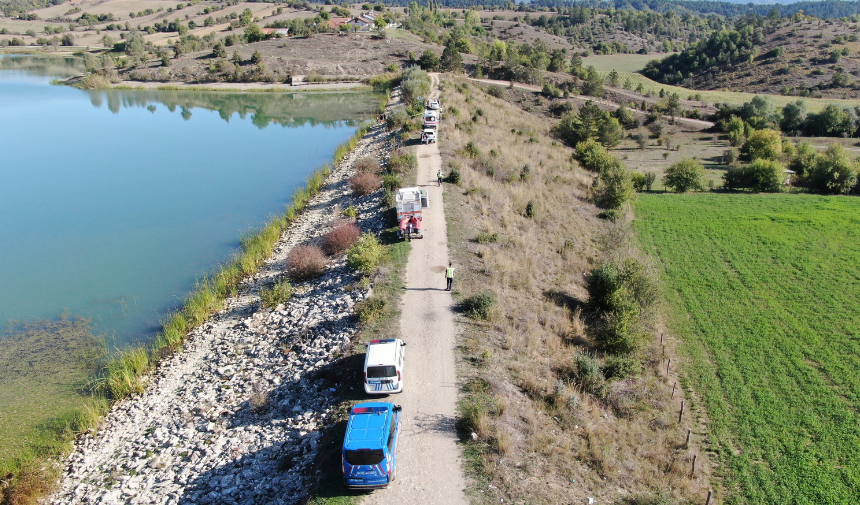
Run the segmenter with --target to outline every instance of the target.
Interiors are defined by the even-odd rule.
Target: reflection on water
[[[380,99],[372,93],[289,93],[257,92],[253,93],[170,90],[88,90],[90,101],[96,108],[106,106],[112,113],[118,113],[124,108],[144,108],[154,113],[160,104],[172,112],[178,111],[186,121],[192,117],[192,109],[198,108],[218,112],[219,117],[229,122],[234,116],[243,121],[250,116],[250,121],[260,129],[273,123],[286,127],[296,127],[346,123],[352,127],[359,121],[366,119]]]
[[[70,77],[85,72],[86,70],[84,62],[82,58],[74,56],[62,55],[49,56],[17,55],[0,55],[0,70],[21,72],[33,76],[60,78]]]

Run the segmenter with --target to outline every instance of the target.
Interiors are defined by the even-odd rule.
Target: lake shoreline
[[[148,379],[144,393],[116,402],[97,433],[80,436],[72,453],[65,461],[65,477],[53,500],[73,504],[85,499],[107,501],[170,495],[174,501],[216,502],[246,491],[241,482],[249,482],[269,493],[297,501],[308,491],[307,474],[316,454],[320,430],[328,424],[331,391],[314,387],[312,375],[350,346],[357,327],[351,308],[372,292],[354,287],[358,278],[347,266],[343,256],[331,260],[326,274],[313,282],[296,284],[294,299],[272,311],[260,307],[259,290],[283,275],[287,255],[294,245],[316,240],[339,216],[340,207],[353,206],[359,209],[361,230],[379,232],[385,227],[380,190],[364,197],[353,197],[347,184],[356,159],[370,154],[382,159],[388,154],[390,134],[377,124],[333,171],[319,193],[281,236],[273,255],[261,270],[242,283],[237,296],[228,298],[224,308],[190,333],[184,349],[160,361]],[[262,409],[253,399],[266,398]],[[258,478],[238,475],[251,470]],[[290,470],[278,472],[286,460]]]
[[[285,395],[299,399],[288,412],[293,413],[298,404],[305,403],[312,410],[327,404],[318,391],[305,392],[306,378],[302,373],[322,366],[319,351],[334,355],[350,343],[350,336],[356,331],[350,307],[369,295],[369,291],[353,290],[349,294],[345,288],[357,278],[348,270],[342,257],[330,263],[328,272],[316,282],[297,284],[295,297],[286,307],[280,306],[274,311],[260,309],[258,291],[280,275],[285,265],[285,256],[295,243],[318,237],[325,227],[338,218],[337,205],[349,202],[362,211],[360,226],[367,231],[378,231],[384,225],[379,206],[381,191],[359,199],[351,197],[347,181],[353,172],[352,163],[360,157],[371,153],[383,158],[387,153],[389,136],[382,125],[376,125],[335,169],[325,182],[322,190],[281,236],[274,254],[260,271],[241,283],[238,296],[228,299],[225,308],[190,333],[183,350],[162,359],[146,378],[147,387],[145,393],[115,402],[97,431],[80,436],[73,451],[62,466],[75,467],[81,455],[87,461],[109,436],[122,436],[139,425],[139,420],[129,417],[129,413],[150,401],[164,406],[164,397],[175,393],[175,389],[159,389],[180,369],[193,374],[201,365],[216,363],[223,365],[230,357],[218,356],[225,337],[237,346],[257,349],[248,353],[271,353],[273,347],[265,342],[246,343],[270,332],[262,328],[269,324],[300,329],[302,335],[316,331],[323,322],[321,318],[307,318],[308,314],[326,314],[319,346],[296,342],[294,352],[288,363],[268,363],[267,370],[280,366],[295,370],[301,377],[286,384],[267,371],[252,383],[237,375],[232,395],[224,401],[231,402],[237,416],[258,416],[258,410],[247,411],[248,400],[242,394],[255,394],[263,384],[269,384],[272,401]],[[295,428],[284,438],[295,441],[305,450],[315,439],[306,437],[325,416],[321,410],[306,420],[306,410],[302,410],[295,421]],[[215,396],[224,389],[222,370],[215,368],[209,377],[201,377]],[[107,481],[120,467],[136,475],[135,463],[117,463],[112,452],[107,457]],[[282,399],[270,405],[271,428],[280,425],[271,415],[286,405]],[[211,441],[210,421],[201,424],[205,438]],[[214,413],[191,408],[186,412],[204,417]],[[149,430],[137,437],[134,442],[146,441],[155,430]],[[162,420],[166,424],[177,416],[170,411]],[[152,419],[153,406],[145,408],[146,418]],[[79,495],[79,485],[75,485],[72,494],[80,498],[88,494]],[[75,499],[68,495],[62,498],[58,494],[54,499],[65,501]],[[224,410],[215,409],[216,421]],[[292,338],[296,335],[279,334],[281,338]],[[196,399],[200,392],[188,389]],[[186,385],[192,383],[190,379],[179,382]],[[168,456],[157,449],[163,460]],[[242,387],[251,387],[251,391],[242,391]],[[187,462],[175,461],[180,467]],[[299,464],[296,471],[305,467]],[[288,392],[294,386],[296,391]]]

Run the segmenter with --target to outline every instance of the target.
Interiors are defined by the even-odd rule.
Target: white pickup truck
[[[424,144],[435,143],[437,140],[436,130],[430,128],[426,128],[422,131],[421,142]]]

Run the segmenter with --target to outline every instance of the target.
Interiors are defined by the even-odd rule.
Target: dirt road
[[[450,293],[445,291],[444,271],[448,263],[448,249],[445,217],[442,204],[443,190],[437,186],[436,173],[441,167],[441,157],[436,143],[418,146],[418,185],[429,190],[430,206],[424,217],[424,239],[413,241],[408,261],[401,319],[401,336],[407,343],[403,393],[387,399],[403,406],[402,432],[398,447],[397,479],[386,489],[376,491],[364,500],[365,504],[417,503],[454,505],[467,503],[464,493],[465,483],[454,424],[456,412],[457,388],[455,372],[455,326]],[[430,98],[438,96],[438,76],[431,74],[434,90]]]

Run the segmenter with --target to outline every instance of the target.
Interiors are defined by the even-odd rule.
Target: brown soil
[[[233,45],[226,49],[231,58],[234,51],[238,51],[244,61],[241,65],[244,72],[253,72],[256,66],[249,61],[255,50],[260,52],[267,77],[262,81],[282,81],[288,76],[304,76],[304,80],[314,75],[329,79],[358,80],[384,72],[387,66],[393,63],[401,67],[406,65],[410,52],[417,56],[430,46],[414,40],[410,37],[402,38],[377,39],[366,33],[343,35],[331,33],[323,33],[304,38],[273,39],[252,44]],[[133,80],[200,82],[225,81],[230,80],[230,71],[210,72],[210,66],[218,60],[208,50],[186,55],[173,61],[170,67],[162,68],[154,64],[147,68],[134,70],[122,76]]]

